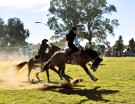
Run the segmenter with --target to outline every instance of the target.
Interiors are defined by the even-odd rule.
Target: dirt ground
[[[20,74],[16,73],[16,71],[12,68],[8,68],[8,70],[7,68],[5,72],[5,70],[1,72],[0,73],[0,82],[1,86],[0,84],[0,89],[8,90],[13,89],[17,89],[28,86],[31,84],[27,82],[27,77],[26,73],[24,74],[25,73]]]
[[[27,89],[34,89],[34,88],[38,89],[42,89],[50,87],[72,87],[76,85],[77,84],[83,80],[81,79],[75,79],[71,80],[71,82],[60,83],[60,82],[51,83],[43,82],[37,82],[39,83],[35,82],[28,82],[27,77],[27,72],[23,73],[25,72],[22,73],[22,72],[17,73],[14,69],[14,67],[10,67],[12,68],[9,68],[3,71],[4,70],[0,70],[0,89],[3,90],[12,90]]]

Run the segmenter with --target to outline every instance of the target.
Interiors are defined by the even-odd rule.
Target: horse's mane
[[[100,53],[93,49],[89,47],[90,48],[84,48],[84,52],[88,53],[86,54],[91,54],[91,57],[99,56],[100,54]]]
[[[50,42],[50,47],[53,47],[54,46],[58,48],[62,48],[57,45],[55,45],[51,43]]]

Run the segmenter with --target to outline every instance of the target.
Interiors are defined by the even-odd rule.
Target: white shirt
[[[78,42],[78,37],[76,36],[74,41],[76,45],[80,45],[79,40]],[[69,34],[68,30],[67,32],[58,32],[58,34],[65,35]]]

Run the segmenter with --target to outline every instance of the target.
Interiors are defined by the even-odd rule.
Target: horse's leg
[[[28,82],[30,82],[30,78],[31,70],[33,69],[29,68],[28,69]]]
[[[32,68],[32,62],[31,64],[32,60],[31,58],[28,62],[28,82],[30,82],[30,76]]]
[[[62,81],[62,79],[63,79],[59,73],[59,70],[58,72],[54,66],[51,66],[50,69],[57,73]]]
[[[93,76],[86,66],[87,65],[81,65],[81,66],[89,76],[93,81],[97,81],[98,79]]]
[[[35,63],[35,58],[31,58],[28,62],[28,80],[30,83],[30,77],[31,71],[33,68],[36,62]]]
[[[70,82],[73,78],[68,75],[64,73],[61,75],[66,81]]]
[[[59,70],[58,71],[61,76],[64,74],[65,74],[65,67],[59,67]]]
[[[50,82],[49,73],[49,69],[46,69],[46,73],[48,82]]]
[[[66,75],[64,71],[65,71],[65,65],[62,66],[64,67],[59,67],[59,72],[61,77],[62,76],[66,81],[70,82],[73,78],[67,75]]]
[[[36,68],[36,75],[35,75],[39,82],[41,81],[39,77],[39,73],[42,72],[43,72],[41,67],[37,67],[39,68]]]
[[[63,79],[60,75],[58,71],[56,70],[54,66],[51,66],[50,69],[57,73],[62,81],[62,79]],[[46,69],[46,73],[48,82],[50,82],[49,73],[49,69]]]
[[[40,81],[41,81],[39,77],[39,72],[36,72],[36,77],[40,83]]]

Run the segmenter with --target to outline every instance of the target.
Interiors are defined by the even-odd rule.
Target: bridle
[[[87,55],[87,56],[90,62],[91,60],[92,62],[96,60],[97,58],[101,57],[102,58],[100,55],[94,58],[94,59]]]

